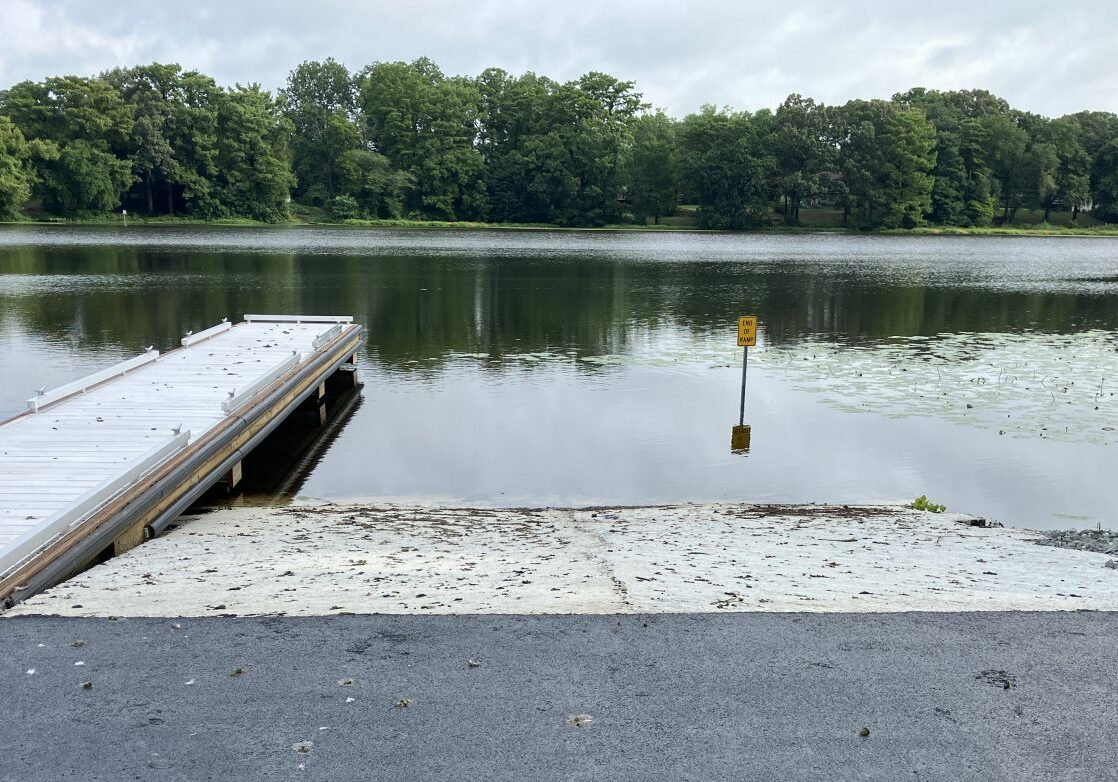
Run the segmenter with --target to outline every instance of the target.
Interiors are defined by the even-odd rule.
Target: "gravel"
[[[1068,530],[1046,531],[1041,533],[1044,537],[1036,541],[1039,545],[1043,545],[1074,549],[1106,554],[1118,554],[1118,531],[1094,529],[1096,530]]]

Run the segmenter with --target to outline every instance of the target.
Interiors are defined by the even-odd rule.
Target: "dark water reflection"
[[[298,229],[89,229],[14,227],[0,230],[0,416],[15,412],[32,389],[67,379],[152,344],[170,349],[184,332],[250,312],[351,313],[368,327],[365,402],[304,482],[303,492],[324,497],[383,496],[493,502],[637,502],[722,499],[850,501],[930,495],[957,508],[1034,526],[1068,526],[1061,513],[1114,523],[1102,471],[1118,467],[1112,448],[1007,439],[926,417],[901,420],[836,411],[759,366],[750,376],[753,447],[748,459],[729,454],[730,425],[737,420],[737,373],[723,361],[652,361],[662,347],[677,356],[733,336],[733,321],[744,312],[760,314],[768,347],[813,340],[870,345],[889,337],[963,332],[1059,334],[1118,329],[1118,241],[1090,238],[930,238],[523,232],[390,231]],[[602,366],[587,362],[598,355],[631,360]]]

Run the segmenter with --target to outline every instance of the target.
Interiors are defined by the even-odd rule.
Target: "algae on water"
[[[823,402],[843,411],[876,413],[890,417],[931,416],[967,426],[993,430],[1005,436],[1105,445],[1118,444],[1118,336],[1106,330],[1090,330],[1077,333],[954,333],[898,337],[871,343],[847,344],[816,339],[775,346],[765,345],[750,350],[750,366],[762,371],[774,371],[789,381],[794,388],[821,395]],[[723,333],[688,339],[649,339],[624,353],[579,357],[578,361],[590,371],[608,371],[611,365],[657,366],[699,370],[740,366],[741,353]]]
[[[797,388],[822,394],[826,402],[842,410],[874,412],[890,416],[932,415],[963,425],[995,430],[1004,435],[1106,445],[1118,444],[1118,339],[1109,332],[1096,330],[1073,334],[980,334],[970,333],[901,337],[863,348],[816,342],[765,350],[757,362],[783,371]]]

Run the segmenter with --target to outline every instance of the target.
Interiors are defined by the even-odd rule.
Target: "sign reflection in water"
[[[747,455],[749,454],[751,443],[751,425],[744,425],[740,424],[732,427],[731,444],[731,452],[736,454]]]

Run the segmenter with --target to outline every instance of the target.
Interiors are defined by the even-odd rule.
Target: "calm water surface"
[[[333,499],[368,497],[490,504],[640,503],[708,500],[853,502],[910,499],[922,493],[955,509],[1033,528],[1118,524],[1113,488],[1118,462],[1118,241],[1098,238],[1025,238],[786,236],[520,231],[388,231],[333,229],[85,228],[43,226],[0,228],[0,418],[16,413],[36,387],[58,384],[147,347],[173,348],[185,331],[251,312],[352,314],[369,329],[363,362],[364,398],[318,461],[294,484],[301,495]],[[737,315],[760,315],[762,343],[751,352],[746,420],[753,427],[749,453],[730,452],[730,429],[737,421],[741,353],[733,344]]]

